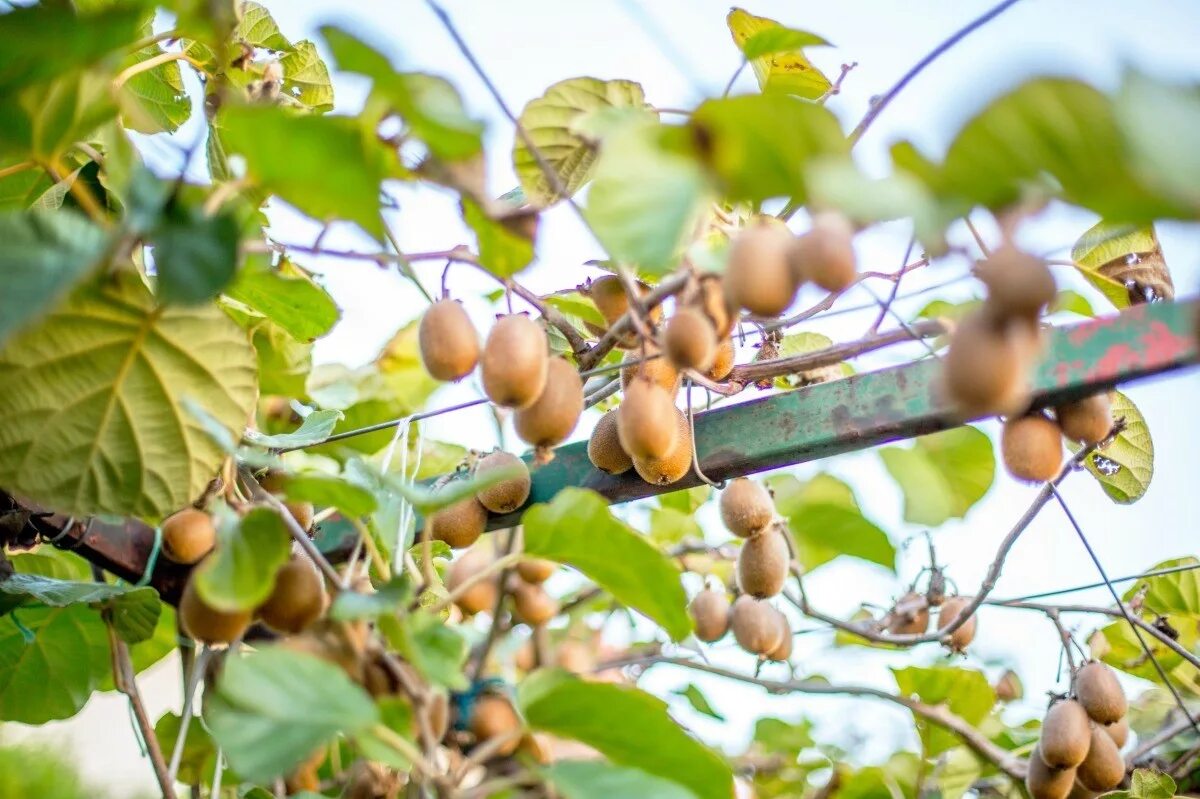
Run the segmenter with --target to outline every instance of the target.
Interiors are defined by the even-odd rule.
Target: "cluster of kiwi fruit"
[[[465,618],[480,613],[494,613],[499,599],[499,575],[478,576],[490,570],[495,560],[495,553],[488,544],[482,542],[471,547],[454,559],[447,572],[447,589],[452,593],[457,593],[455,604]],[[559,614],[559,603],[546,592],[543,584],[557,570],[558,565],[552,561],[539,558],[527,557],[521,559],[509,576],[506,593],[512,602],[512,611],[516,619],[532,627],[543,625]]]
[[[486,530],[489,514],[503,515],[518,510],[528,499],[533,484],[527,463],[517,456],[500,449],[476,458],[470,470],[476,477],[482,477],[494,472],[503,471],[510,475],[481,489],[475,493],[431,513],[424,523],[432,539],[442,541],[453,549],[469,548],[477,542]]]
[[[1051,704],[1042,724],[1040,739],[1029,759],[1025,786],[1033,799],[1066,799],[1070,794],[1093,796],[1116,788],[1126,775],[1125,762],[1120,753],[1128,738],[1127,702],[1115,674],[1109,666],[1092,660],[1078,669],[1073,678],[1074,696],[1059,698]]]
[[[897,635],[920,635],[928,632],[931,619],[931,608],[938,608],[937,627],[939,631],[947,629],[963,614],[970,602],[970,598],[958,595],[944,596],[941,592],[932,590],[924,594],[910,590],[897,600],[882,620],[881,625],[887,632]],[[973,612],[964,622],[943,638],[944,645],[954,653],[963,653],[974,639],[977,631],[977,617]]]
[[[1111,401],[1107,391],[1056,406],[1051,414],[1043,409],[1007,419],[1003,426],[1001,440],[1001,455],[1007,470],[1015,478],[1030,482],[1044,482],[1052,479],[1062,470],[1063,456],[1062,437],[1077,443],[1094,445],[1103,442],[1109,435],[1113,427]]]

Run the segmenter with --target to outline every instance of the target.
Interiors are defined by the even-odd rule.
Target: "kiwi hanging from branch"
[[[427,372],[436,379],[444,381],[457,381],[473,371],[479,360],[480,350],[478,335],[460,302],[447,298],[432,304],[424,313],[418,327],[418,343],[422,362]]]
[[[548,343],[544,330],[526,315],[514,314],[499,318],[489,334],[482,353],[481,372],[483,387],[488,399],[497,405],[519,410],[530,406],[539,398],[546,383],[549,366]]]

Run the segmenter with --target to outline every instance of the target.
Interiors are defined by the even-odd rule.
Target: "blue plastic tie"
[[[154,569],[161,549],[162,539],[162,533],[161,526],[156,526],[154,542],[143,573],[141,577],[134,585],[138,587],[142,587],[149,584]]]

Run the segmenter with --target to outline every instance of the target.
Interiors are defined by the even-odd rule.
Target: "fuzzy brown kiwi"
[[[550,360],[543,390],[534,403],[514,414],[514,423],[517,434],[524,441],[536,447],[553,447],[565,440],[573,432],[584,407],[583,382],[575,368],[563,358],[557,357]]]
[[[1081,667],[1076,675],[1075,688],[1078,699],[1090,718],[1100,724],[1111,724],[1120,721],[1126,714],[1128,707],[1127,700],[1111,667],[1098,661],[1092,661]]]
[[[706,373],[709,378],[720,381],[729,376],[735,364],[736,350],[732,337],[726,337],[719,342],[713,364]]]
[[[680,386],[682,375],[668,356],[652,357],[660,354],[659,348],[653,342],[647,342],[644,347],[630,353],[625,360],[637,362],[630,366],[623,367],[620,372],[622,390],[627,390],[635,378],[640,376],[656,384],[674,396]]]
[[[214,548],[216,541],[216,530],[212,519],[208,513],[192,508],[185,508],[173,514],[163,521],[161,528],[161,548],[163,555],[173,562],[188,565],[197,563]]]
[[[628,388],[618,410],[617,422],[618,436],[621,447],[633,458],[663,458],[671,452],[678,438],[677,412],[671,396],[659,386],[645,379],[634,379]]]
[[[705,589],[698,593],[690,602],[689,611],[694,623],[694,633],[699,640],[706,642],[715,642],[724,636],[728,630],[729,624],[730,605],[725,592],[712,589]]]
[[[968,645],[973,641],[977,630],[977,618],[973,613],[965,622],[951,633],[946,644],[953,652],[963,652]],[[954,622],[969,603],[969,597],[955,596],[946,599],[940,608],[938,622],[938,630],[944,630]]]
[[[525,503],[531,490],[531,479],[528,468],[524,461],[515,455],[498,449],[478,460],[474,470],[475,476],[479,477],[498,470],[511,471],[515,476],[497,482],[477,492],[476,497],[483,506],[489,511],[500,514],[512,512]]]
[[[593,670],[595,663],[590,649],[582,642],[575,640],[568,639],[561,642],[555,651],[555,662],[557,666],[575,674],[588,674]]]
[[[1015,672],[1010,669],[1005,671],[997,681],[993,687],[998,700],[1002,702],[1011,702],[1022,698],[1023,694],[1023,687],[1019,678]]]
[[[538,558],[523,558],[517,565],[517,571],[522,580],[531,584],[539,584],[546,581],[558,569],[558,564],[550,560]]]
[[[922,594],[915,592],[908,592],[897,601],[893,610],[888,616],[886,628],[890,633],[907,635],[924,633],[928,631],[930,616],[929,607],[926,597]]]
[[[680,308],[667,322],[664,334],[664,346],[668,357],[678,369],[693,369],[703,372],[712,367],[718,348],[718,338],[712,324],[701,310],[691,307]]]
[[[479,743],[495,739],[504,738],[505,742],[498,745],[497,754],[501,756],[507,756],[515,752],[520,742],[520,736],[516,734],[521,729],[521,723],[510,701],[504,697],[493,694],[485,694],[478,697],[472,709],[469,726]]]
[[[302,530],[310,532],[315,518],[315,508],[312,502],[304,501],[288,501],[283,504]]]
[[[720,495],[719,502],[720,515],[725,525],[734,535],[744,538],[748,538],[768,526],[775,517],[775,506],[770,493],[762,483],[745,477],[739,477],[729,482]]]
[[[1076,778],[1071,791],[1068,795],[1068,799],[1096,799],[1101,793],[1095,792],[1083,786]]]
[[[1124,747],[1128,739],[1130,731],[1130,727],[1127,717],[1122,717],[1119,721],[1106,725],[1102,725],[1102,729],[1107,733],[1119,749]]]
[[[700,277],[697,304],[712,324],[718,338],[724,339],[730,335],[736,323],[738,309],[732,306],[725,293],[722,281],[718,275],[707,274]]]
[[[621,474],[633,467],[633,461],[620,444],[617,427],[618,409],[611,409],[604,414],[594,428],[588,443],[588,457],[592,464],[598,469],[609,474]]]
[[[520,581],[513,588],[512,592],[515,614],[519,620],[533,627],[543,624],[554,618],[559,612],[558,602],[554,599],[539,585],[533,585]]]
[[[418,328],[418,340],[421,359],[428,373],[438,380],[447,381],[458,380],[470,373],[478,362],[480,351],[478,336],[460,302],[446,298],[431,305],[423,315]]]
[[[746,540],[739,553],[736,566],[738,583],[743,592],[760,599],[776,596],[782,589],[787,577],[790,560],[790,551],[783,532],[777,527],[769,526]]]
[[[1075,782],[1076,774],[1076,769],[1053,769],[1045,764],[1037,747],[1035,747],[1028,760],[1028,769],[1025,781],[1026,788],[1032,799],[1065,799],[1071,792]]]
[[[1036,318],[1043,307],[1054,300],[1057,290],[1053,276],[1043,260],[1006,244],[976,266],[976,274],[988,289],[987,303],[1002,317]]]
[[[1106,391],[1077,401],[1056,406],[1055,411],[1056,420],[1063,434],[1067,439],[1088,444],[1096,444],[1108,437],[1113,425],[1110,396]]]
[[[957,407],[963,416],[992,415],[1010,415],[1023,411],[1029,403],[1029,358],[1020,333],[1015,327],[980,310],[964,318],[953,335],[943,363],[942,386],[947,396]]]
[[[186,584],[178,607],[180,622],[185,632],[194,639],[206,644],[228,644],[242,636],[248,628],[252,620],[252,611],[223,612],[211,607],[199,596],[194,579],[189,579]]]
[[[428,693],[425,706],[423,709],[430,732],[435,741],[441,741],[446,735],[449,728],[450,711],[448,694],[444,691],[438,690],[432,690]],[[414,730],[414,734],[419,734],[419,730]]]
[[[605,319],[607,326],[611,326],[627,313],[629,308],[628,295],[619,278],[614,275],[605,275],[591,281],[587,286],[583,287],[582,292],[591,299]],[[631,330],[618,339],[618,346],[626,349],[637,345],[638,338],[635,332]],[[656,322],[661,318],[662,308],[658,306],[648,312],[651,321]],[[651,287],[638,281],[637,285],[639,297],[649,293]],[[605,328],[596,328],[589,324],[592,333],[601,334],[605,332]]]
[[[675,443],[667,455],[661,458],[634,458],[634,467],[639,476],[646,482],[655,485],[668,485],[681,479],[690,471],[693,455],[693,446],[690,427],[686,413],[674,408],[676,417],[676,434]]]
[[[517,409],[528,407],[538,399],[546,383],[549,362],[548,341],[542,328],[526,315],[514,314],[499,318],[489,334],[482,353],[481,374],[485,394],[496,405]]]
[[[1082,785],[1090,790],[1103,792],[1114,789],[1125,777],[1125,762],[1112,738],[1098,725],[1093,725],[1090,733],[1091,743],[1086,757],[1077,769],[1077,778]]]
[[[1082,706],[1074,700],[1068,699],[1054,703],[1049,709],[1043,722],[1039,747],[1042,759],[1047,766],[1060,769],[1077,767],[1083,762],[1088,753],[1091,739],[1090,721]]]
[[[487,510],[474,496],[470,496],[436,511],[427,517],[426,524],[430,529],[429,534],[433,539],[443,541],[454,549],[467,547],[475,543],[484,532],[487,520]]]
[[[792,630],[785,614],[778,610],[773,608],[776,622],[780,629],[780,643],[764,656],[769,660],[779,662],[787,661],[791,657],[794,640]]]
[[[822,212],[814,215],[810,231],[796,238],[791,248],[790,259],[798,281],[809,280],[827,291],[842,291],[852,285],[857,275],[855,252],[853,246],[854,227],[845,215],[835,212]]]
[[[745,228],[734,237],[730,247],[724,282],[725,293],[731,303],[756,315],[767,317],[778,316],[790,306],[800,285],[789,261],[789,252],[795,237],[783,224],[761,221]]]
[[[468,549],[452,561],[447,571],[446,586],[450,592],[454,592],[489,566],[492,562],[491,547],[483,545],[476,545]],[[494,612],[498,597],[498,585],[496,579],[483,579],[472,583],[454,602],[465,616],[471,616],[480,612]]]
[[[730,611],[730,627],[739,646],[749,653],[764,656],[778,649],[782,642],[782,630],[775,615],[777,611],[767,603],[758,601],[747,595],[742,595],[735,600]]]
[[[307,556],[294,555],[277,571],[274,588],[268,598],[257,610],[258,617],[271,628],[279,632],[293,635],[301,632],[317,620],[325,610],[327,597],[323,580],[315,565]]]
[[[1061,432],[1052,420],[1039,413],[1027,416],[1009,418],[1003,425],[1001,439],[1001,453],[1006,469],[1016,479],[1031,482],[1043,482],[1053,479],[1062,468],[1063,452]]]

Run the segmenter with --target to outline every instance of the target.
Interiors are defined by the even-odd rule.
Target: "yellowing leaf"
[[[800,50],[801,46],[827,44],[822,38],[808,34],[810,41],[797,34],[805,33],[787,28],[772,19],[756,16],[740,8],[733,8],[727,16],[727,24],[735,43],[750,60],[760,87],[765,92],[779,92],[812,99],[822,96],[833,84]],[[789,44],[795,49],[781,51],[774,49]]]
[[[1071,257],[1080,273],[1119,309],[1153,299],[1174,299],[1174,288],[1153,225],[1118,225],[1102,221],[1085,232],[1072,248]]]
[[[1112,392],[1112,414],[1114,419],[1124,418],[1126,428],[1112,440],[1089,455],[1084,462],[1088,470],[1100,483],[1106,494],[1119,504],[1132,504],[1145,494],[1153,475],[1154,461],[1154,447],[1148,426],[1139,409],[1123,393]]]

